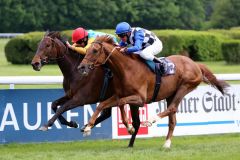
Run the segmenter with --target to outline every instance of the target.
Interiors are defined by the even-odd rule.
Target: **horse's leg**
[[[127,129],[129,133],[129,134],[133,134],[135,132],[134,128],[129,126],[128,121],[125,110],[124,111],[124,106],[119,106],[121,113],[123,123]],[[98,124],[99,123],[100,123],[111,116],[111,109],[113,108],[108,108],[104,109],[101,113],[101,114],[96,120],[93,127],[92,128]],[[84,132],[84,128],[85,129],[87,125],[85,125],[81,128],[81,132]]]
[[[171,114],[175,114],[177,112],[178,106],[185,95],[192,91],[195,87],[194,88],[190,87],[189,88],[187,83],[186,85],[182,85],[181,88],[180,86],[176,93],[174,97],[168,107],[166,111],[165,109],[165,111],[158,114],[158,117],[163,118],[170,115]]]
[[[170,148],[171,146],[171,137],[172,139],[174,129],[176,125],[176,113],[172,113],[167,117],[169,117],[169,121],[168,128],[169,126],[168,132],[165,143],[164,143],[163,147],[166,148]]]
[[[93,127],[91,128],[93,128],[98,124],[107,119],[111,116],[112,108],[107,108],[103,110],[100,115],[96,120]],[[86,129],[87,124],[85,124],[85,125],[81,127],[81,132],[84,132],[85,127]]]
[[[139,108],[138,106],[134,106],[130,105],[130,107],[132,118],[132,124],[135,130],[135,131],[132,135],[130,140],[129,143],[128,147],[133,147],[135,139],[139,129],[140,125],[139,112]]]
[[[86,136],[90,135],[91,133],[91,129],[94,125],[97,118],[99,114],[102,110],[110,107],[117,106],[118,104],[117,105],[118,101],[118,97],[117,99],[116,95],[113,95],[113,96],[102,102],[97,106],[96,110],[91,117],[88,123],[88,124],[84,130],[84,131],[83,135]]]
[[[121,113],[121,115],[123,123],[127,129],[128,133],[132,135],[132,133],[133,135],[135,131],[134,127],[130,127],[128,121],[129,121],[126,114],[125,110],[124,105],[123,106],[119,106]]]
[[[130,96],[121,98],[119,101],[118,106],[121,106],[127,104],[138,106],[143,106],[144,104],[144,103],[140,96],[136,95],[132,95]]]
[[[70,99],[68,98],[70,97],[65,96],[63,97],[62,97],[58,99],[53,102],[52,103],[51,108],[56,114],[57,108],[57,107],[63,104]],[[58,118],[61,123],[61,124],[66,125],[70,124],[68,123],[70,122],[67,122],[65,118],[61,115],[60,114],[59,118]],[[44,125],[39,128],[39,130],[43,131],[47,131],[48,129],[47,124]]]
[[[169,126],[168,131],[168,133],[166,137],[166,140],[163,146],[165,148],[170,148],[171,144],[171,140],[175,126],[176,126],[176,113],[172,113],[174,114],[169,114],[169,121],[168,128]],[[166,99],[167,103],[167,107],[169,107],[169,105],[170,105],[172,101],[174,96],[172,96]]]
[[[68,96],[65,96],[53,102],[51,107],[54,112],[56,113],[57,109],[57,106],[63,105],[64,103],[70,99]],[[68,122],[61,114],[58,118],[61,124],[64,125],[68,125],[66,126],[77,128],[78,126],[76,122],[74,121],[72,121]]]
[[[79,106],[79,102],[76,101],[72,99],[71,99],[65,103],[59,108],[57,109],[55,114],[53,116],[48,122],[46,126],[47,128],[52,126],[53,124],[60,115],[61,117],[61,114],[68,110],[72,109],[78,106]]]
[[[176,117],[171,117],[171,116],[172,116],[177,112],[178,106],[185,95],[192,91],[195,87],[194,86],[189,84],[185,84],[185,85],[180,86],[178,90],[177,90],[175,95],[174,96],[174,97],[166,110],[158,114],[157,115],[157,116],[152,118],[152,119],[145,122],[144,121],[144,125],[149,126],[150,126],[154,123],[159,119],[163,118],[167,116],[170,116],[170,117],[170,118],[174,118],[172,120],[176,119]],[[171,142],[166,142],[169,143],[168,148],[170,148]],[[170,126],[174,128],[176,126]],[[172,135],[170,130],[170,132],[169,136],[170,134]],[[173,133],[173,130],[172,131]]]

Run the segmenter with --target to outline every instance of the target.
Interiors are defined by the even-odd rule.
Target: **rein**
[[[98,57],[95,61],[95,63],[93,60],[89,59],[88,60],[85,56],[85,59],[92,63],[89,67],[89,69],[93,69],[100,66],[105,65],[105,64],[113,53],[117,47],[114,47],[108,55],[106,59],[105,59],[103,63],[97,64],[100,54],[102,54],[104,47],[102,42],[98,41],[95,41],[91,43],[96,43],[100,45],[101,45],[101,51]]]
[[[41,60],[42,65],[43,64],[47,64],[45,63],[56,61],[60,62],[61,61],[66,60],[66,54],[65,56],[66,52],[68,55],[69,51],[69,48],[65,45],[63,44],[63,45],[65,48],[64,52],[63,50],[62,52],[59,45],[57,45],[58,43],[56,40],[49,36],[45,36],[42,40],[45,38],[50,39],[52,42],[53,47],[55,47],[57,53],[62,53],[64,53],[60,55],[62,56],[58,56],[60,54],[57,54],[57,56],[58,57],[52,57],[48,55],[47,54],[47,59],[45,59]],[[80,54],[76,54],[78,55],[76,63],[74,65],[73,70],[77,68],[78,65],[80,60],[81,60],[81,56]],[[57,39],[60,41],[63,43],[61,40]]]

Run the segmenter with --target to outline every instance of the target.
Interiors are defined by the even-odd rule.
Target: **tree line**
[[[0,0],[0,32],[21,32],[53,30],[62,30],[73,29],[80,26],[90,29],[113,29],[118,22],[125,21],[129,22],[133,26],[143,27],[149,29],[172,29],[176,28],[181,29],[188,29],[201,30],[211,28],[228,28],[236,26],[240,26],[240,0],[156,0],[90,0],[57,0],[53,1],[45,0]]]

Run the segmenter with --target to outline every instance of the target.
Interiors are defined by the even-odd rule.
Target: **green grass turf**
[[[39,159],[44,160],[86,160],[124,160],[154,160],[158,159],[163,160],[186,160],[190,159],[195,160],[239,160],[240,156],[239,148],[240,146],[240,134],[223,134],[219,135],[213,135],[191,136],[174,137],[171,150],[162,148],[162,144],[164,143],[164,137],[144,139],[137,138],[134,148],[127,148],[128,140],[92,140],[77,142],[54,143],[12,144],[0,145],[0,160],[35,160]]]

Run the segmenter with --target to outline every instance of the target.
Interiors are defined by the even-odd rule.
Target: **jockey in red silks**
[[[106,35],[112,36],[111,37],[115,40],[113,41],[117,42],[116,37],[112,35],[101,32],[99,32],[91,30],[85,30],[84,28],[80,27],[78,28],[76,28],[72,33],[72,40],[73,44],[72,45],[67,41],[66,43],[69,48],[81,54],[85,55],[86,53],[86,51],[90,46],[97,36]]]
[[[66,43],[69,48],[81,54],[85,55],[86,53],[87,47],[88,49],[90,45],[94,40],[93,38],[89,38],[88,35],[88,31],[83,28],[79,27],[80,28],[75,29],[72,34],[72,39],[73,45],[70,45],[69,42]]]
[[[121,47],[120,52],[128,54],[139,54],[143,59],[153,61],[157,63],[162,63],[153,55],[155,55],[162,51],[162,43],[154,33],[148,30],[142,28],[136,27],[132,27],[126,22],[122,22],[118,24],[117,24],[116,28],[116,32],[115,32],[121,40],[119,44],[122,48]],[[131,46],[127,48],[127,47],[130,43]]]

